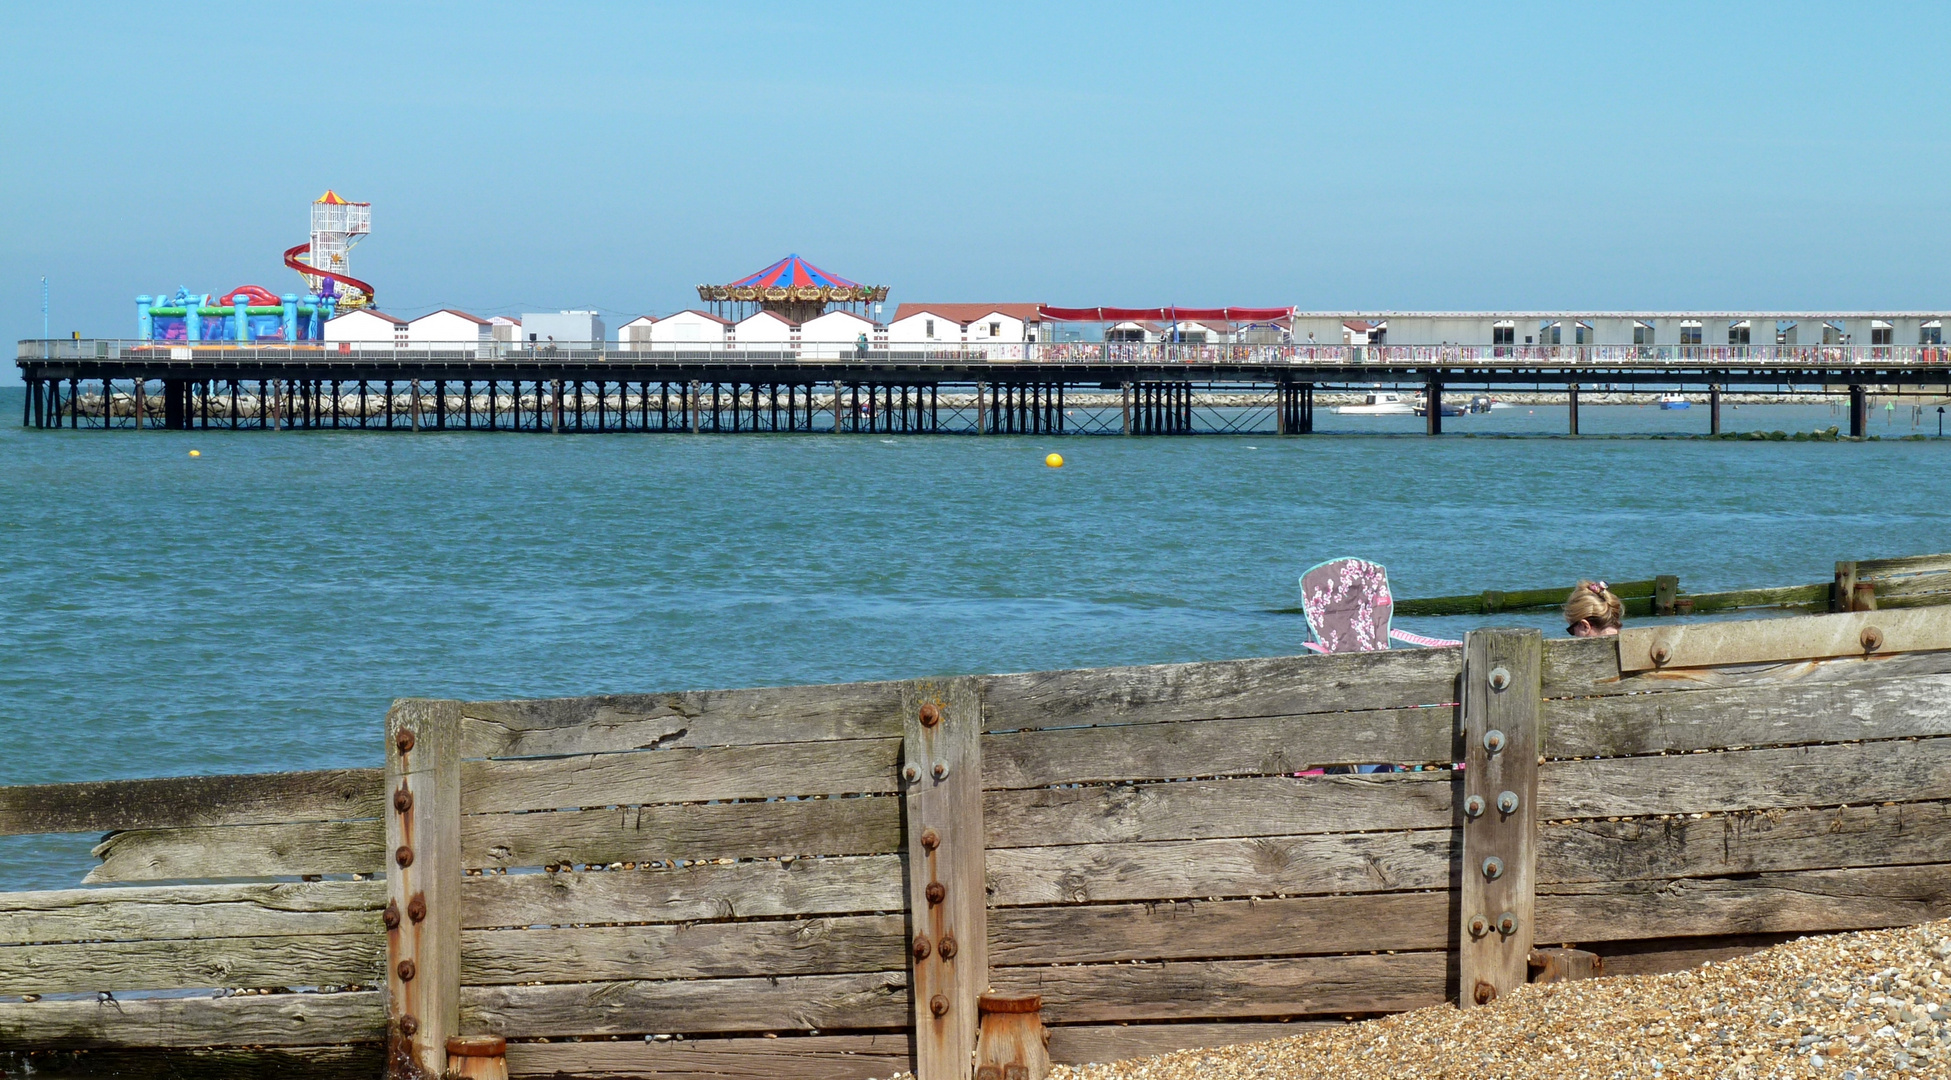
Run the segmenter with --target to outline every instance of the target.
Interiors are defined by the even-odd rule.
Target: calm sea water
[[[828,681],[1298,653],[1303,622],[1267,610],[1296,604],[1296,575],[1321,558],[1356,554],[1385,563],[1400,595],[1436,595],[1676,573],[1691,591],[1827,580],[1834,560],[1951,550],[1951,442],[1783,443],[1413,436],[1144,438],[721,436],[315,433],[29,432],[16,427],[23,391],[10,387],[0,402],[0,784],[378,764],[385,706],[394,696],[539,696]],[[0,887],[58,887],[79,879],[91,837],[0,844]],[[1705,411],[1585,407],[1585,431],[1701,431]],[[1730,428],[1810,430],[1840,422],[1828,405],[1748,407],[1727,414]],[[1560,432],[1565,412],[1539,407],[1450,420],[1451,432]],[[1416,431],[1417,419],[1336,417],[1322,410],[1321,425],[1346,431]],[[1458,637],[1469,619],[1404,620],[1419,631]],[[1877,434],[1911,433],[1906,406],[1874,421]],[[1041,464],[1052,449],[1069,459],[1061,470]]]

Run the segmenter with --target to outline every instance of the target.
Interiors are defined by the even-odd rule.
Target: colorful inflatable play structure
[[[307,293],[276,295],[258,285],[242,285],[221,294],[194,293],[182,288],[171,294],[137,296],[139,339],[160,342],[321,342],[325,323],[341,312],[374,305],[374,287],[349,275],[348,250],[370,231],[370,203],[351,203],[329,190],[311,205],[311,240],[284,251],[284,264],[300,273]]]

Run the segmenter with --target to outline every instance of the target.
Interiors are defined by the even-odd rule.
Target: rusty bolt
[[[1517,930],[1517,920],[1514,914],[1510,912],[1503,912],[1497,920],[1497,928],[1500,935],[1509,936]]]
[[[945,763],[939,762],[934,765],[932,770],[934,778],[939,781],[945,779],[949,773],[949,766]]]
[[[926,898],[929,904],[938,905],[944,902],[946,894],[945,886],[939,882],[930,882],[924,890]]]
[[[1492,689],[1500,692],[1508,687],[1510,683],[1510,675],[1506,668],[1500,666],[1495,668],[1489,673],[1488,682]]]
[[[905,780],[909,783],[916,783],[921,777],[921,771],[918,765],[911,763],[904,767],[902,775]]]
[[[1515,813],[1520,805],[1520,798],[1515,792],[1507,790],[1499,793],[1496,803],[1498,809],[1501,814],[1508,815]]]
[[[1504,865],[1500,857],[1494,856],[1489,856],[1482,862],[1481,871],[1486,880],[1494,880],[1502,876],[1504,869]]]
[[[1485,802],[1482,796],[1473,794],[1466,798],[1463,809],[1466,816],[1473,819],[1481,816],[1485,810]]]
[[[401,729],[396,738],[396,745],[398,752],[404,755],[414,748],[416,741],[413,731],[409,729]]]
[[[1482,914],[1473,915],[1468,925],[1468,931],[1472,938],[1479,938],[1488,933],[1489,927],[1488,921]]]
[[[932,997],[930,1004],[931,1011],[937,1018],[946,1015],[949,1010],[950,1004],[945,995],[937,994]]]
[[[935,704],[929,703],[922,706],[919,712],[920,723],[925,727],[934,727],[940,723],[942,718],[939,707]]]
[[[1868,652],[1875,652],[1884,645],[1884,636],[1878,628],[1871,626],[1864,629],[1859,637],[1862,647]]]
[[[952,959],[957,953],[959,948],[955,939],[952,935],[943,935],[938,948],[938,952],[944,960]]]
[[[1497,729],[1493,729],[1486,732],[1481,743],[1487,751],[1493,754],[1500,752],[1506,746],[1506,738],[1503,732]]]
[[[409,902],[407,909],[408,918],[416,924],[426,919],[427,907],[424,894],[416,892]]]
[[[926,959],[931,953],[931,945],[926,935],[917,935],[912,946],[912,954],[917,961]]]
[[[416,976],[417,969],[413,959],[402,959],[397,966],[397,972],[400,979],[404,982],[409,982]]]
[[[390,900],[382,914],[382,920],[385,927],[389,930],[396,929],[400,924],[400,914],[396,902]]]
[[[940,843],[939,834],[932,828],[925,828],[921,835],[921,844],[927,851],[933,851],[937,849]]]
[[[1671,650],[1666,644],[1657,644],[1651,650],[1650,655],[1653,662],[1657,665],[1665,665],[1671,658]]]
[[[395,862],[402,868],[408,867],[413,863],[414,853],[410,846],[402,845],[395,850]]]
[[[397,812],[405,813],[411,810],[414,801],[411,793],[404,785],[394,794],[393,805]]]
[[[413,1036],[417,1031],[419,1026],[416,1018],[410,1014],[402,1017],[400,1024],[400,1029],[403,1034],[409,1037]]]
[[[1476,985],[1474,992],[1474,999],[1478,1005],[1489,1005],[1497,996],[1496,988],[1489,983],[1480,981]]]

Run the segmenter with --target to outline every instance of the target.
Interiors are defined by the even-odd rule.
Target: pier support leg
[[[1851,437],[1860,438],[1864,436],[1867,430],[1868,402],[1867,392],[1862,385],[1850,385],[1849,390],[1849,433]]]
[[[558,379],[552,381],[550,385],[551,419],[551,434],[560,434],[562,425],[562,403],[563,385],[562,380]]]
[[[1433,436],[1442,434],[1442,398],[1443,384],[1437,379],[1433,377],[1427,381],[1425,392],[1426,416],[1426,434]]]
[[[1575,436],[1580,435],[1579,424],[1579,397],[1580,387],[1578,383],[1568,384],[1568,412],[1569,420],[1568,435]]]
[[[1721,434],[1721,411],[1720,388],[1718,384],[1713,384],[1709,388],[1710,435],[1717,436]]]
[[[188,428],[187,389],[187,382],[180,380],[164,380],[164,427],[168,430],[182,430]]]
[[[1302,385],[1301,434],[1314,434],[1314,397],[1315,389],[1312,383]]]

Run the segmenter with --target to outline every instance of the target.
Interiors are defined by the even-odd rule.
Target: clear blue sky
[[[692,305],[697,282],[730,280],[794,250],[845,277],[892,286],[895,300],[1038,300],[1061,304],[1297,304],[1313,308],[1929,307],[1947,305],[1951,78],[1943,7],[1923,4],[1244,5],[502,4],[341,3],[188,10],[148,5],[11,3],[1,13],[0,320],[9,339],[39,335],[39,276],[51,277],[54,334],[129,335],[137,292],[295,286],[278,253],[306,237],[306,204],[328,187],[374,205],[374,231],[353,258],[388,310],[408,316],[445,305],[485,313],[590,306],[620,317]]]

